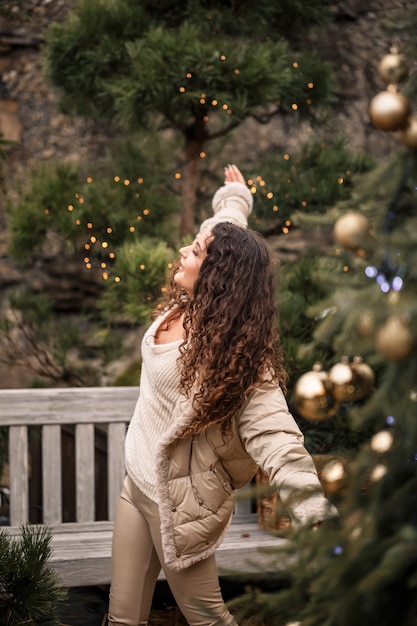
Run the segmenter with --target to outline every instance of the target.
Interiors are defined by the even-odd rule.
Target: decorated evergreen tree
[[[281,573],[284,562],[288,573],[287,584],[279,590],[268,591],[250,590],[233,604],[240,617],[255,616],[255,623],[279,626],[349,626],[353,623],[370,626],[417,626],[417,274],[416,270],[417,194],[417,138],[412,91],[405,81],[408,75],[406,59],[394,49],[380,61],[379,72],[386,85],[370,102],[370,118],[381,131],[398,132],[399,148],[389,161],[365,176],[351,198],[328,211],[322,223],[332,224],[336,245],[336,257],[344,272],[322,271],[322,281],[330,288],[326,297],[312,306],[309,312],[317,324],[306,352],[315,353],[321,345],[345,360],[338,372],[312,370],[307,380],[301,376],[294,389],[295,404],[308,419],[330,422],[338,410],[338,402],[347,402],[353,427],[357,432],[367,430],[367,437],[349,465],[340,464],[323,471],[323,484],[329,496],[339,507],[340,519],[325,521],[317,531],[305,530],[291,531],[287,547],[277,553]],[[375,375],[373,392],[357,403],[365,379],[369,384],[369,369],[365,375],[356,357],[364,357]],[[300,215],[298,219],[311,222],[311,216]]]

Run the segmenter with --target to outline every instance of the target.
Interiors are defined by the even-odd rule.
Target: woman
[[[214,553],[226,533],[233,511],[233,490],[246,484],[261,466],[288,505],[295,524],[314,523],[329,515],[330,505],[324,497],[313,462],[304,447],[302,434],[288,410],[284,395],[287,378],[279,345],[274,305],[273,272],[267,247],[261,237],[245,228],[252,205],[252,197],[238,168],[229,165],[225,174],[225,185],[218,190],[213,199],[214,216],[205,221],[192,244],[181,248],[179,265],[175,270],[165,306],[145,334],[142,345],[143,362],[139,398],[126,438],[126,461],[127,473],[116,516],[113,541],[109,623],[118,626],[139,626],[147,623],[156,581],[161,567],[182,614],[191,626],[235,626],[235,621],[226,608],[220,592]]]

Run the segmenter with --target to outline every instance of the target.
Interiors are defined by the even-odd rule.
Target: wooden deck
[[[106,584],[110,582],[111,539],[115,508],[125,474],[124,461],[124,440],[126,431],[139,391],[138,387],[117,387],[113,388],[87,388],[0,390],[0,425],[8,427],[9,439],[9,473],[10,507],[7,524],[0,528],[14,536],[18,536],[22,525],[28,523],[47,524],[53,534],[51,564],[59,576],[63,585],[68,587]],[[275,537],[259,528],[251,497],[238,497],[233,520],[225,540],[216,553],[219,572],[222,576],[252,573],[276,572],[278,560],[274,552],[285,543],[285,539]],[[34,426],[36,447],[40,450],[41,480],[39,521],[31,519],[30,495],[34,480],[33,430]],[[63,504],[68,498],[67,490],[75,495],[70,520]],[[105,513],[98,519],[98,496],[104,490]],[[72,442],[73,460],[64,449],[63,442],[69,437]],[[97,447],[102,446],[105,439],[105,464],[96,460],[104,452]],[[74,486],[68,479],[73,474]]]

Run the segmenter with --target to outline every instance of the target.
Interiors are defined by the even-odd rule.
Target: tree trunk
[[[185,150],[185,162],[182,169],[182,209],[180,229],[180,235],[183,237],[187,235],[194,234],[196,230],[195,217],[195,209],[197,196],[198,178],[198,168],[200,156],[203,145],[203,141],[199,141],[191,140],[186,143]]]

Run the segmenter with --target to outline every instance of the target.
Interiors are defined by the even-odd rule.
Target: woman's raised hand
[[[242,174],[236,165],[232,164],[231,165],[227,165],[225,168],[225,182],[239,182],[243,184],[247,184]]]

